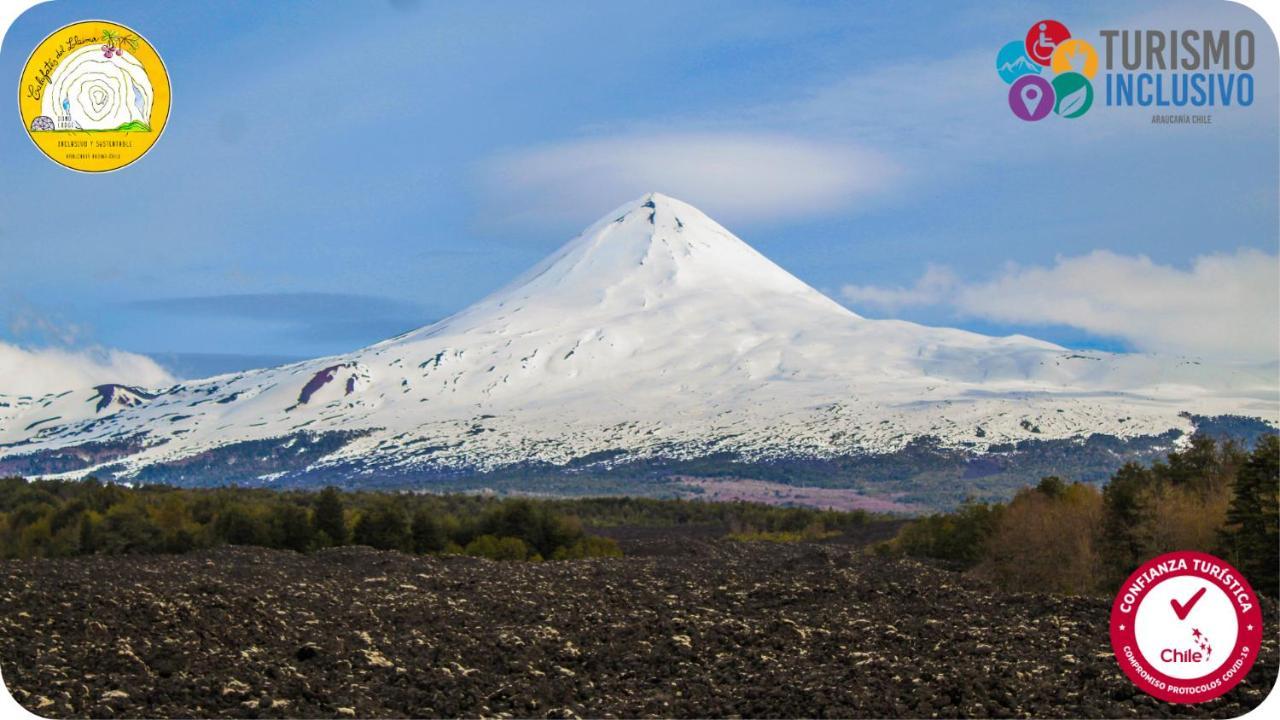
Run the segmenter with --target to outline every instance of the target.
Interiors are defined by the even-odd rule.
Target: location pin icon
[[[1033,84],[1028,83],[1021,88],[1020,93],[1020,97],[1023,104],[1026,109],[1028,116],[1034,116],[1036,111],[1043,99],[1043,92],[1041,88]]]

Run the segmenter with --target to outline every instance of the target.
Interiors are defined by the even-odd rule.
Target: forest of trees
[[[584,527],[661,527],[699,525],[720,528],[745,538],[818,537],[861,526],[876,519],[863,511],[843,512],[769,506],[755,503],[728,503],[620,497],[515,499],[487,495],[325,490],[316,492],[236,488],[180,489],[162,485],[125,486],[89,480],[26,480],[17,477],[0,479],[0,557],[60,557],[85,554],[176,553],[224,544],[265,546],[303,552],[338,545],[353,544],[418,553],[462,553],[497,559],[525,560],[562,559],[620,555],[615,541],[584,532]]]
[[[324,490],[317,492],[235,488],[181,489],[160,485],[129,487],[88,479],[83,481],[0,479],[0,557],[58,557],[84,554],[175,553],[224,544],[251,545],[306,551],[348,543],[418,553],[462,553],[496,559],[543,560],[621,555],[615,541],[587,533],[584,528],[706,525],[719,528],[734,540],[818,541],[890,519],[860,511],[842,512],[765,505],[619,497],[518,499],[488,495]],[[1194,549],[1216,553],[1241,570],[1260,594],[1280,596],[1280,437],[1265,435],[1252,450],[1200,435],[1152,466],[1124,464],[1102,488],[1048,477],[1004,503],[966,503],[956,511],[923,517],[906,524],[893,540],[876,547],[877,552],[930,558],[992,579],[1007,589],[1081,593],[1111,593],[1142,561],[1171,550]]]
[[[1221,443],[1199,434],[1183,449],[1176,450],[1149,468],[1130,463],[1119,469],[1102,489],[1083,483],[1068,484],[1055,477],[1046,477],[1036,487],[1023,489],[1008,503],[967,503],[955,512],[928,516],[905,526],[894,540],[878,548],[882,551],[937,559],[992,579],[1009,590],[1044,590],[1076,594],[1113,592],[1140,563],[1165,552],[1190,549],[1215,553],[1241,570],[1260,595],[1280,596],[1280,437],[1265,435],[1250,452],[1229,441]]]
[[[58,557],[89,554],[176,553],[219,545],[252,545],[304,552],[349,543],[416,553],[458,553],[505,560],[540,560],[622,555],[614,541],[585,533],[579,520],[539,502],[400,493],[346,493],[331,487],[317,493],[226,488],[201,490],[154,486],[131,488],[90,479],[82,481],[29,481],[19,478],[0,479],[0,557]]]

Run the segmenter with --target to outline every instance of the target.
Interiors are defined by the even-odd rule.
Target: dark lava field
[[[0,673],[21,704],[44,717],[576,717],[1025,717],[1231,717],[1255,707],[1275,682],[1277,663],[1274,611],[1261,657],[1241,687],[1201,707],[1164,704],[1138,692],[1122,675],[1109,647],[1107,599],[1000,594],[978,580],[916,563],[867,557],[850,546],[750,544],[687,537],[679,541],[649,537],[624,542],[627,558],[524,564],[455,557],[422,557],[347,547],[305,555],[253,548],[225,548],[179,556],[109,557],[0,562]]]

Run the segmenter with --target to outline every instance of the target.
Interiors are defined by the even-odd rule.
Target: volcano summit
[[[534,491],[613,492],[679,475],[759,477],[875,491],[878,482],[897,493],[928,494],[905,480],[927,476],[959,493],[983,477],[1030,479],[1047,470],[1100,478],[1124,460],[1164,450],[1198,426],[1266,428],[1277,421],[1277,383],[1273,367],[1209,367],[1191,359],[1069,350],[1024,336],[996,337],[857,315],[795,278],[689,204],[654,193],[611,212],[504,289],[444,320],[349,354],[181,384],[167,389],[103,386],[41,397],[0,397],[0,474],[97,476],[129,481],[295,485],[329,482],[456,489],[465,486]],[[1052,459],[1074,451],[1089,460],[1063,468]]]

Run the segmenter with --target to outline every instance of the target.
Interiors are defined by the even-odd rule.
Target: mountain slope
[[[347,475],[480,471],[533,462],[555,465],[606,454],[614,463],[643,458],[695,458],[719,454],[748,459],[894,453],[926,435],[942,446],[972,452],[1031,439],[1082,438],[1096,432],[1123,438],[1191,430],[1187,413],[1277,418],[1276,373],[1268,368],[1207,367],[1194,360],[1072,351],[1020,335],[1002,338],[858,316],[784,271],[695,208],[653,193],[610,213],[511,284],[452,317],[350,354],[192,382],[157,392],[111,385],[41,398],[0,398],[0,469],[48,473],[107,469],[126,480],[154,463],[195,465],[225,462],[216,449],[236,444],[259,476],[322,474],[337,467]]]

